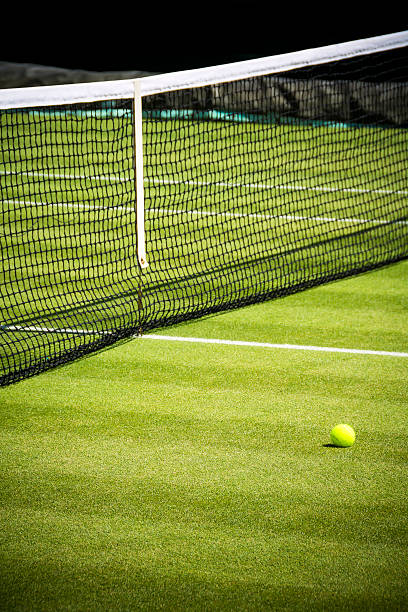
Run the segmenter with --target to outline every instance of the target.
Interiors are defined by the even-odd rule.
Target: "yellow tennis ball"
[[[346,424],[337,424],[332,430],[330,435],[332,443],[336,446],[341,447],[349,447],[353,445],[355,440],[355,433],[352,427]]]

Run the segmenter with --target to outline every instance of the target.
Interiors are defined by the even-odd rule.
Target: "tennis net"
[[[145,331],[231,308],[281,296],[408,257],[408,80],[407,31],[380,37],[210,68],[122,81],[0,91],[1,177],[0,231],[2,267],[0,281],[0,384],[6,385],[93,352]]]

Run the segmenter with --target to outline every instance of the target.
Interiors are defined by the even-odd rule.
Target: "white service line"
[[[97,330],[76,328],[63,328],[40,326],[9,325],[0,326],[0,330],[5,331],[25,332],[48,333],[55,333],[75,335],[110,335],[110,332],[102,332]]]
[[[408,352],[399,352],[344,348],[285,344],[231,340],[208,338],[186,337],[151,334],[146,334],[141,336],[135,335],[134,338],[172,341],[192,343],[211,344],[239,346],[260,348],[277,349],[284,349],[310,351],[342,353],[383,356],[400,357],[408,357]],[[109,336],[113,332],[88,329],[72,328],[62,328],[39,326],[9,325],[1,326],[0,328],[3,331],[50,333],[57,333],[79,335],[92,335]]]
[[[119,210],[129,212],[135,212],[135,208],[128,206],[107,206],[99,205],[94,203],[90,204],[79,202],[47,202],[28,200],[11,199],[1,201],[6,204],[14,204],[27,206],[42,207],[52,206],[53,207],[67,207],[74,210],[79,209],[88,210],[92,212],[99,210],[104,210],[115,211]]]
[[[152,207],[145,211],[147,215],[188,215],[196,217],[210,217],[240,219],[238,218],[278,221],[307,221],[327,223],[354,224],[395,225],[408,225],[408,221],[404,220],[394,220],[345,217],[328,217],[287,214],[277,215],[262,213],[245,213],[226,211],[218,211],[190,209],[156,208]],[[13,204],[37,207],[45,207],[49,206],[56,207],[63,207],[71,209],[81,209],[95,212],[99,210],[120,211],[135,213],[135,208],[131,206],[106,206],[95,204],[86,204],[79,202],[67,203],[69,202],[43,202],[39,201],[10,199],[2,202],[6,204]]]
[[[146,214],[169,214],[182,215],[187,214],[204,217],[237,218],[250,218],[268,220],[279,220],[300,221],[309,220],[326,223],[334,222],[352,224],[408,225],[408,220],[398,220],[374,219],[354,217],[338,217],[290,214],[276,215],[265,213],[244,213],[233,211],[215,211],[199,209],[180,209],[151,207],[146,209]],[[408,196],[408,191],[403,190],[347,188],[323,186],[314,187],[305,185],[287,184],[243,183],[191,180],[184,181],[156,177],[151,179],[145,177],[144,182],[162,185],[188,185],[197,187],[208,186],[227,188],[242,188],[260,190],[299,191],[306,191],[332,193],[348,193],[394,195]],[[35,171],[22,171],[21,174],[32,176],[38,176],[49,179],[86,180],[96,181],[94,180],[126,182],[134,179],[126,177],[107,175],[88,176],[80,174],[58,174]],[[88,209],[104,209],[109,207],[76,203],[49,203],[12,199],[4,201],[7,203],[43,206],[47,205],[73,207]],[[116,206],[115,209],[133,212],[134,208],[130,206]],[[15,175],[21,173],[17,172],[0,170],[0,175]]]
[[[155,178],[151,179],[147,178],[145,182],[156,184],[182,185],[199,186],[212,186],[230,188],[243,188],[259,190],[272,190],[307,191],[329,193],[350,193],[369,194],[392,195],[408,195],[408,190],[377,189],[336,187],[324,186],[315,186],[292,184],[280,184],[258,183],[248,182],[250,183],[244,183],[228,181],[203,181],[194,179],[192,180],[178,180],[162,178]]]
[[[327,193],[347,193],[366,194],[389,195],[408,195],[408,190],[400,190],[381,188],[369,188],[330,186],[316,186],[293,184],[276,184],[252,182],[216,181],[211,180],[207,181],[197,179],[183,180],[172,179],[164,177],[156,177],[150,178],[146,177],[143,183],[158,185],[185,185],[197,187],[209,186],[227,188],[243,188],[255,190],[301,191],[307,191]],[[118,175],[89,175],[72,173],[66,174],[30,170],[6,171],[1,170],[0,175],[9,176],[16,176],[21,175],[51,179],[103,181],[110,182],[132,182],[135,178]]]
[[[1,170],[0,175],[7,176],[27,176],[51,179],[76,180],[104,181],[115,182],[127,182],[134,181],[134,178],[117,175],[93,175],[65,173],[59,173],[29,170],[19,170],[11,171]]]
[[[141,337],[143,338],[157,340],[163,340],[181,342],[209,344],[227,345],[274,349],[284,349],[310,351],[342,353],[399,357],[408,357],[408,352],[402,352],[380,351],[360,349],[314,346],[304,345],[280,344],[261,342],[256,342],[218,339],[208,338],[186,337],[162,335],[150,334],[146,334]]]
[[[328,217],[309,215],[300,215],[288,214],[276,215],[264,213],[246,213],[227,211],[215,211],[200,209],[187,209],[157,208],[153,207],[146,210],[146,216],[151,215],[187,215],[199,217],[212,217],[237,219],[241,218],[250,219],[270,220],[299,221],[309,221],[326,223],[357,224],[392,225],[408,225],[408,221],[404,220],[371,219],[367,218],[351,217]],[[56,207],[65,207],[71,209],[81,209],[93,212],[98,210],[121,211],[135,213],[135,208],[132,206],[106,206],[95,204],[86,204],[79,202],[46,202],[29,200],[9,199],[3,201],[3,203],[17,205],[45,207],[49,206]]]

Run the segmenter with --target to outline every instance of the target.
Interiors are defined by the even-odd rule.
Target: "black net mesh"
[[[136,225],[132,104],[123,105],[101,103],[5,111],[1,113],[1,194],[0,231],[2,266],[1,279],[1,338],[0,352],[3,384],[20,379],[114,342],[138,325],[138,298],[134,294],[140,275],[137,263],[135,229]]]
[[[141,272],[137,262],[134,121],[131,100],[3,111],[0,115],[2,143],[0,168],[2,201],[0,215],[2,266],[0,283],[2,384],[8,384],[96,350],[137,333],[214,312],[283,295],[405,258],[408,254],[408,130],[408,66],[405,49],[270,75],[152,95],[143,99],[143,126],[146,245],[149,267]]]

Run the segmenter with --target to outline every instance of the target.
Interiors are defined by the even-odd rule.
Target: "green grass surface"
[[[405,610],[408,606],[407,518],[408,358],[322,353],[229,346],[197,345],[142,338],[0,391],[1,526],[0,531],[0,609],[27,611],[224,610],[233,611],[294,610]],[[168,329],[165,334],[407,352],[408,342],[408,262],[279,300]],[[328,448],[330,428],[338,422],[348,422],[356,429],[357,441],[350,449]]]

